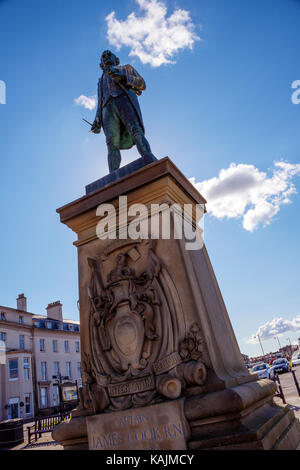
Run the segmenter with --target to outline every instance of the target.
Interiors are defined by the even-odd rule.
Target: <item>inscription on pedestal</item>
[[[89,448],[91,450],[187,450],[186,442],[189,437],[189,431],[183,415],[181,400],[137,409],[133,409],[120,412],[104,413],[104,414],[87,417],[87,423]]]

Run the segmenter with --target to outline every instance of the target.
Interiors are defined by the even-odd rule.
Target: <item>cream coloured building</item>
[[[54,385],[58,381],[52,376],[59,376],[68,377],[71,382],[77,381],[79,387],[81,383],[81,369],[80,336],[79,322],[63,319],[62,310],[62,305],[59,301],[48,305],[46,316],[33,314],[27,311],[27,299],[22,293],[17,300],[17,308],[4,307],[0,306],[0,421],[21,417],[28,421],[43,410],[53,411],[53,409],[59,406],[59,398],[58,387]]]

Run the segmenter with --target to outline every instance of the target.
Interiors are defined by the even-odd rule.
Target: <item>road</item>
[[[287,404],[291,405],[298,419],[300,419],[300,397],[297,390],[293,376],[292,372],[285,373],[279,374],[279,378],[280,382],[283,392]],[[295,375],[300,387],[300,366],[296,366],[298,367],[293,368]],[[279,403],[283,401],[279,397],[274,400]]]

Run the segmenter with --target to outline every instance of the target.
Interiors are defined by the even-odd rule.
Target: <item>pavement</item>
[[[23,451],[36,450],[54,450],[56,451],[63,450],[63,447],[52,439],[51,433],[47,434],[44,434],[42,438],[38,439],[38,441],[37,442],[33,441],[30,445],[26,441],[18,446],[10,450],[19,450]]]
[[[285,400],[291,407],[294,411],[299,420],[300,416],[300,397],[295,383],[295,379],[298,381],[299,386],[300,388],[300,366],[293,369],[295,376],[294,378],[291,372],[278,375],[279,379],[283,392]],[[275,398],[276,403],[279,400],[282,404],[282,400],[279,398]]]
[[[296,417],[300,422],[300,399],[299,395],[298,397],[294,396],[296,397],[288,397],[290,398],[285,397],[287,403],[292,410],[293,410]],[[280,398],[274,398],[275,403],[280,404],[282,405],[283,403],[282,399]],[[300,450],[300,441],[299,444],[296,450]]]
[[[35,437],[31,437],[31,444],[28,443],[28,436],[27,427],[34,425],[34,421],[33,423],[28,423],[24,424],[24,443],[20,444],[17,446],[11,449],[12,450],[26,451],[31,450],[53,450],[57,451],[59,450],[63,450],[63,446],[53,440],[51,433],[42,434],[41,438],[39,438],[36,442],[34,438]]]
[[[293,370],[295,374],[295,378],[294,377],[291,372],[282,374],[279,375],[280,385],[281,385],[285,401],[294,412],[297,419],[300,421],[300,397],[295,383],[295,379],[298,383],[300,388],[300,366],[296,366]],[[274,398],[275,403],[283,404],[283,400],[278,397]],[[296,450],[300,450],[300,442],[298,446]]]
[[[300,397],[285,397],[287,403],[294,412],[296,417],[300,422]],[[283,404],[283,402],[281,398],[277,397],[274,398],[275,403],[279,404]]]

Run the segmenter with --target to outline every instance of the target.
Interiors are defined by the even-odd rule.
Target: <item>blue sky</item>
[[[75,99],[82,95],[92,97],[96,94],[100,54],[106,48],[117,50],[122,64],[131,63],[144,77],[149,87],[140,99],[147,135],[154,154],[159,158],[168,155],[184,174],[198,185],[211,204],[205,222],[205,240],[241,350],[251,356],[261,353],[260,345],[247,342],[259,330],[265,351],[275,351],[279,345],[270,331],[276,331],[283,346],[299,338],[300,292],[300,262],[299,239],[300,232],[299,163],[300,106],[292,103],[292,83],[300,78],[298,46],[300,42],[300,0],[169,0],[162,2],[168,9],[158,23],[170,27],[169,17],[181,9],[189,14],[179,24],[178,37],[168,36],[168,41],[177,41],[177,50],[171,48],[168,57],[163,40],[147,49],[143,40],[139,51],[135,47],[134,27],[130,37],[124,33],[117,35],[115,27],[128,20],[128,15],[135,13],[137,32],[140,18],[149,19],[148,0],[113,0],[107,3],[96,0],[42,0],[0,0],[0,79],[6,83],[6,105],[0,105],[0,167],[1,175],[0,198],[1,223],[0,254],[1,264],[0,305],[14,306],[17,294],[24,292],[28,299],[28,309],[35,313],[44,313],[47,303],[61,299],[66,317],[78,320],[77,301],[78,296],[76,248],[72,245],[76,235],[60,223],[55,209],[84,194],[84,186],[108,173],[104,137],[91,135],[81,117],[93,120],[95,111],[76,104]],[[134,149],[123,153],[123,164],[138,157]],[[152,0],[152,11],[160,11],[158,0]],[[273,162],[288,162],[284,170]],[[110,25],[106,19],[114,10],[115,14]],[[157,57],[162,57],[162,63],[157,67]]]

